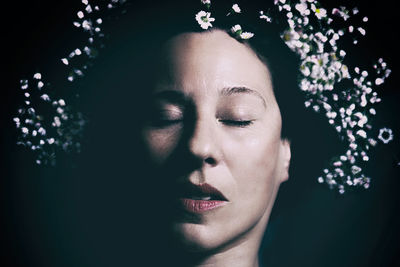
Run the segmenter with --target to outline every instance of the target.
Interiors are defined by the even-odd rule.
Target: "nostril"
[[[211,157],[207,157],[204,161],[206,161],[204,162],[211,165],[215,165],[216,164],[216,160],[215,159]]]

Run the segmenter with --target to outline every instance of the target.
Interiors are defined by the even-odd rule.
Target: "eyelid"
[[[156,115],[157,113],[159,117],[160,116],[161,119],[166,120],[182,120],[183,118],[183,112],[179,110],[175,109],[170,109],[165,108],[157,110]]]
[[[159,113],[167,113],[178,114],[182,115],[183,113],[183,109],[184,109],[181,105],[177,104],[161,102],[162,103],[159,103],[154,106],[154,110]]]

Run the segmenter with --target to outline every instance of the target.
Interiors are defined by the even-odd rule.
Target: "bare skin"
[[[219,208],[199,214],[197,223],[187,221],[175,221],[172,226],[174,233],[188,251],[201,253],[206,256],[196,262],[197,266],[259,267],[258,252],[280,184],[288,179],[288,169],[290,161],[290,145],[288,141],[281,139],[281,116],[273,91],[269,70],[250,48],[232,38],[223,31],[215,30],[210,32],[200,33],[187,33],[176,36],[167,43],[165,51],[167,59],[166,78],[159,81],[155,89],[156,100],[162,111],[167,124],[162,127],[146,127],[143,132],[144,139],[150,155],[155,165],[160,167],[169,164],[178,146],[184,142],[188,153],[202,162],[183,180],[194,185],[207,183],[221,191],[227,199],[227,204]],[[193,130],[188,140],[182,137],[186,126],[183,121],[187,111],[184,107],[189,105],[193,111]],[[184,103],[174,101],[161,97],[167,93],[181,99]]]

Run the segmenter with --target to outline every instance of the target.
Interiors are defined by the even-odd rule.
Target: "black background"
[[[361,57],[363,62],[370,62],[382,56],[392,70],[392,75],[382,89],[378,91],[384,102],[378,109],[379,121],[395,130],[395,140],[391,146],[378,148],[371,157],[370,173],[373,178],[372,188],[364,192],[351,193],[340,196],[320,185],[311,177],[311,182],[284,185],[278,199],[278,204],[268,229],[262,255],[266,266],[400,266],[400,229],[400,183],[399,166],[394,165],[399,161],[399,126],[398,119],[400,102],[398,48],[398,16],[394,4],[387,1],[325,1],[328,6],[359,6],[360,12],[370,18],[366,25],[367,35],[353,53],[348,52],[348,56]],[[15,145],[15,133],[12,119],[16,114],[20,78],[46,69],[74,48],[74,28],[71,23],[76,17],[76,13],[83,5],[78,1],[47,1],[10,1],[2,4],[2,88],[0,96],[1,140],[1,225],[0,240],[2,247],[0,261],[0,266],[125,266],[124,262],[116,260],[101,260],[100,256],[86,255],[96,250],[80,252],[80,244],[74,243],[75,238],[64,238],[82,230],[84,223],[71,216],[77,215],[73,209],[79,205],[79,201],[67,195],[68,189],[78,186],[75,182],[59,181],[57,175],[50,170],[44,178],[35,176],[39,171],[21,155]],[[130,266],[146,266],[137,263]]]

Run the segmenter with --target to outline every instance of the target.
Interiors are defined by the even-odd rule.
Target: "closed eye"
[[[157,127],[162,128],[178,124],[182,122],[183,120],[182,115],[179,113],[177,114],[173,112],[157,111],[159,112],[154,112],[151,117],[149,122],[153,127]]]
[[[248,126],[252,124],[254,122],[251,120],[219,120],[219,121],[228,126],[237,127],[239,127],[243,128]]]

